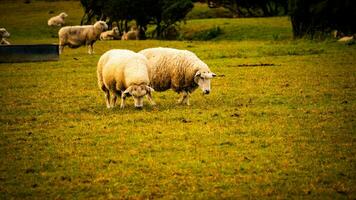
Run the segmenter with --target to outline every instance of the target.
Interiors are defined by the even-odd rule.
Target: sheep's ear
[[[148,86],[146,86],[146,90],[150,92],[154,92],[155,91],[152,87]]]
[[[132,86],[131,86],[127,88],[122,94],[125,96],[131,92]]]
[[[197,71],[195,75],[195,77],[200,77],[201,76],[201,72],[199,71]]]

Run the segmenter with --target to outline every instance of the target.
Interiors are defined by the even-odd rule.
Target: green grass
[[[214,18],[232,18],[232,13],[228,10],[224,8],[221,7],[219,8],[210,9],[207,4],[208,3],[202,3],[196,2],[198,3],[194,3],[194,7],[191,12],[188,13],[186,17],[188,19],[195,19]]]
[[[221,35],[214,41],[100,41],[95,44],[96,55],[87,55],[86,48],[66,49],[58,62],[0,64],[0,199],[240,199],[356,199],[355,123],[356,107],[356,48],[332,41],[314,42],[303,40],[291,41],[288,18],[274,18],[191,20],[186,25],[200,30],[209,29],[217,25],[224,30],[223,24],[230,23],[231,34]],[[175,104],[178,96],[171,91],[153,94],[158,105],[152,108],[146,100],[143,111],[134,110],[132,99],[128,99],[128,108],[122,109],[116,108],[109,110],[105,107],[104,96],[97,86],[96,64],[101,54],[112,48],[122,48],[137,51],[152,46],[165,46],[191,50],[209,65],[212,71],[220,75],[212,81],[212,93],[204,97],[198,89],[191,97],[191,106],[182,106]],[[10,41],[14,43],[52,43],[58,41],[48,33],[45,25],[20,29],[18,20],[31,20],[30,16],[38,16],[33,23],[42,24],[48,16],[46,9],[53,3],[36,1],[30,4],[35,8],[31,12],[20,6],[24,19],[10,17],[4,22],[4,13],[0,14],[1,21],[12,34]],[[68,11],[76,14],[73,23],[79,20],[81,15],[77,2],[61,2],[58,11],[76,7]],[[0,9],[10,13],[16,12],[10,3],[1,3]],[[266,67],[241,67],[250,64],[274,64]],[[267,30],[273,34],[280,33],[282,39],[275,40]],[[31,33],[27,37],[24,32]]]

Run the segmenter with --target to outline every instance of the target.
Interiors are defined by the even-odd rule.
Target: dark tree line
[[[140,33],[140,37],[144,38],[148,24],[154,25],[153,37],[158,38],[166,38],[170,31],[175,29],[177,22],[184,20],[185,16],[193,7],[193,2],[197,1],[207,3],[210,8],[223,7],[231,11],[235,17],[252,17],[284,15],[288,14],[290,16],[293,32],[295,38],[303,37],[307,36],[313,38],[321,36],[331,32],[333,30],[337,30],[346,34],[352,34],[356,33],[356,0],[80,0],[85,12],[81,22],[83,24],[91,23],[96,20],[106,20],[110,27],[116,22],[120,32],[128,31],[128,22],[134,21]]]
[[[287,0],[208,0],[207,2],[208,6],[212,8],[219,7],[223,7],[227,9],[231,12],[233,13],[234,17],[253,17],[270,16],[283,15],[287,13],[287,11],[288,5]]]
[[[103,20],[108,21],[108,25],[111,27],[113,23],[116,23],[121,33],[129,30],[128,23],[134,19],[137,28],[140,32],[140,38],[144,39],[148,24],[152,24],[156,26],[153,32],[153,37],[160,38],[164,38],[172,27],[176,26],[178,22],[182,21],[188,12],[193,8],[193,4],[191,0],[80,0],[85,12],[80,24],[90,24],[94,20]]]
[[[312,38],[323,37],[328,34],[333,30],[344,33],[345,35],[356,34],[356,0],[206,0],[207,4],[212,8],[217,7],[223,7],[228,9],[233,13],[235,17],[240,17],[273,16],[286,14],[290,14],[294,37],[298,38],[307,36]]]
[[[312,38],[319,37],[329,33],[333,30],[336,30],[345,34],[350,35],[356,33],[356,0],[289,0],[289,13],[291,20],[293,31],[294,37],[298,38],[307,36]]]

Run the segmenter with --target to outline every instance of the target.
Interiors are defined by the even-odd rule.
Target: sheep
[[[4,28],[0,28],[0,45],[10,45],[10,42],[7,41],[6,38],[10,37],[10,33]]]
[[[69,16],[64,12],[60,13],[59,15],[52,17],[48,20],[48,26],[61,26],[65,25],[65,18]]]
[[[143,98],[146,94],[151,105],[156,105],[152,98],[151,94],[154,90],[149,86],[149,72],[147,66],[147,59],[142,55],[129,50],[114,49],[108,51],[101,56],[98,62],[97,67],[97,75],[99,88],[105,93],[106,100],[106,104],[107,108],[111,108],[115,106],[116,102],[118,96],[121,96],[121,103],[120,107],[123,108],[125,107],[125,100],[127,96],[133,96],[134,102],[136,108],[142,108],[143,104]],[[110,93],[113,94],[113,99],[110,104]]]
[[[337,41],[340,42],[349,42],[354,40],[354,36],[345,36],[341,38]]]
[[[212,73],[207,65],[197,57],[194,53],[187,50],[181,50],[170,48],[165,48],[159,47],[157,48],[150,48],[142,50],[138,53],[145,55],[148,60],[148,64],[150,72],[150,86],[156,91],[164,91],[170,89],[178,93],[182,93],[181,97],[178,101],[179,104],[183,104],[190,105],[189,100],[189,96],[196,88],[200,87],[205,95],[210,93],[210,79],[216,76],[216,74]]]
[[[112,40],[119,37],[119,31],[118,27],[114,27],[112,30],[103,32],[100,35],[100,40]]]
[[[129,32],[125,32],[125,30],[121,38],[121,40],[139,40],[139,31],[137,30],[130,30]]]
[[[100,35],[103,31],[107,30],[108,26],[107,25],[104,21],[97,21],[94,25],[74,26],[66,26],[61,28],[58,33],[59,37],[59,54],[61,54],[64,48],[67,44],[70,48],[77,48],[83,45],[87,45],[88,47],[88,51],[89,55],[94,53],[93,48],[93,44],[99,39]]]

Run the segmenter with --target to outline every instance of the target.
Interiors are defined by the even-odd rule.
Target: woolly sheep
[[[136,108],[142,108],[143,104],[143,98],[146,94],[149,101],[152,105],[156,105],[152,99],[151,92],[154,91],[149,85],[149,72],[147,66],[147,59],[141,54],[136,53],[132,51],[128,50],[113,49],[108,51],[101,56],[98,63],[97,67],[97,71],[98,83],[100,89],[104,91],[106,99],[106,104],[108,108],[114,107],[118,96],[121,96],[121,108],[125,108],[125,98],[128,96],[133,96],[134,102]],[[114,95],[113,99],[110,104],[110,92]]]
[[[177,103],[190,105],[189,100],[189,96],[196,88],[200,87],[205,95],[210,93],[210,79],[216,76],[215,74],[211,72],[208,66],[193,53],[187,50],[181,50],[175,49],[158,47],[160,48],[150,48],[140,51],[141,54],[145,55],[148,60],[149,71],[151,71],[150,76],[150,86],[157,91],[163,91],[171,89],[178,93],[182,93],[182,96]]]
[[[0,45],[10,45],[10,41],[9,43],[5,38],[6,38],[10,37],[10,33],[4,28],[0,28]]]
[[[48,20],[48,26],[63,26],[65,23],[65,18],[69,16],[64,12],[60,13],[59,15],[52,17]]]
[[[112,30],[106,31],[101,33],[100,36],[100,40],[112,40],[116,38],[119,38],[119,31],[118,27],[114,27]]]
[[[107,30],[108,26],[107,25],[104,21],[97,21],[94,25],[74,26],[70,26],[62,27],[59,31],[58,33],[59,37],[59,53],[61,54],[63,50],[64,46],[68,45],[71,48],[77,48],[83,45],[87,45],[88,47],[88,53],[90,54],[94,53],[93,48],[93,44],[99,39],[100,35],[103,31]]]

